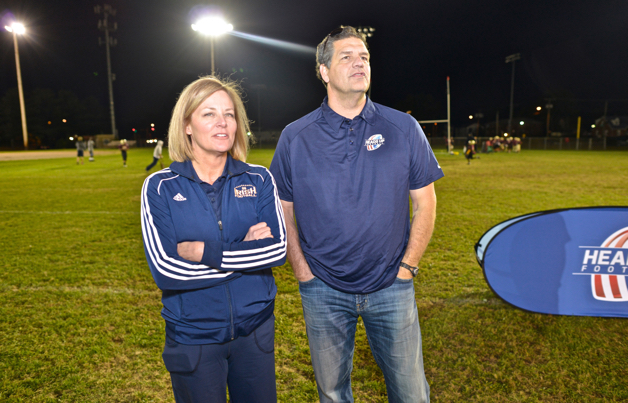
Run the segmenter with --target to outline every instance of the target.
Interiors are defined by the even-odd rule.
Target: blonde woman
[[[170,158],[174,161],[170,167],[148,176],[142,190],[142,226],[146,257],[156,284],[162,291],[162,316],[166,322],[166,341],[162,358],[170,374],[176,402],[226,402],[227,385],[231,403],[276,402],[274,355],[274,301],[276,289],[271,268],[285,263],[286,247],[285,224],[273,177],[266,168],[245,163],[249,144],[248,121],[242,101],[234,84],[211,77],[203,77],[186,86],[174,107],[168,137]]]

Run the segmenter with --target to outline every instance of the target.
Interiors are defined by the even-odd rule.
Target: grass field
[[[167,373],[161,360],[164,332],[159,292],[153,282],[145,260],[140,229],[140,188],[145,177],[144,166],[151,161],[152,149],[130,149],[127,168],[123,168],[119,154],[103,157],[79,167],[73,158],[0,162],[0,257],[0,402],[174,402]],[[433,402],[620,402],[628,400],[628,322],[624,319],[550,316],[523,312],[504,303],[488,289],[474,255],[473,245],[490,226],[516,215],[556,208],[604,205],[627,205],[628,152],[526,151],[520,154],[496,154],[483,156],[468,166],[463,157],[436,152],[446,177],[437,182],[438,214],[435,233],[421,264],[421,271],[415,282],[422,329],[425,366]],[[288,265],[274,270],[279,290],[276,307],[276,361],[279,402],[312,402],[317,400],[297,285]],[[354,394],[357,402],[386,402],[384,380],[370,353],[363,327],[358,328],[353,377]],[[248,161],[268,166],[272,157],[272,150],[253,150]]]

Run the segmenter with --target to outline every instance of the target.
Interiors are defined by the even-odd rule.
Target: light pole
[[[257,90],[258,121],[258,132],[261,132],[261,107],[260,92],[267,89],[267,86],[264,84],[253,84],[251,87],[252,89]]]
[[[233,30],[233,25],[228,23],[222,17],[206,17],[199,20],[191,26],[193,30],[210,37],[211,69],[211,74],[215,76],[214,41],[215,37],[231,31]]]
[[[21,117],[23,136],[24,148],[28,150],[28,138],[27,125],[25,111],[25,104],[24,99],[20,65],[19,56],[18,44],[17,39],[17,34],[21,35],[25,34],[25,29],[24,25],[16,22],[12,22],[11,26],[5,26],[5,29],[13,34],[14,47],[16,64],[19,98],[20,105]]]
[[[375,28],[368,26],[363,27],[359,26],[356,30],[360,33],[364,34],[367,38],[369,38],[373,37],[375,30]],[[371,92],[372,86],[370,83],[368,91],[368,97],[371,98]]]
[[[117,45],[117,40],[114,38],[110,38],[110,32],[115,32],[117,29],[117,23],[108,21],[109,16],[115,16],[117,10],[106,4],[102,7],[99,5],[95,6],[94,10],[96,14],[103,14],[103,20],[99,20],[98,25],[98,29],[105,32],[105,39],[104,43],[106,47],[107,66],[108,78],[108,86],[110,102],[110,114],[112,129],[112,133],[117,140],[118,137],[115,120],[113,89],[112,83],[115,79],[115,74],[113,74],[111,70],[110,47],[113,47]],[[101,40],[99,37],[99,45],[103,45]]]
[[[546,132],[546,136],[549,136],[551,132],[550,131],[550,117],[551,109],[552,109],[554,105],[550,102],[552,101],[548,101],[548,102],[546,105],[547,113]]]
[[[515,61],[520,59],[520,53],[518,53],[507,56],[505,60],[506,63],[512,63],[512,69],[511,88],[510,107],[510,111],[508,125],[508,133],[512,135],[512,125],[513,111],[514,89],[515,65]]]

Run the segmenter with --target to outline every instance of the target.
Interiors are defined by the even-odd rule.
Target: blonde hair
[[[193,112],[209,97],[218,91],[226,91],[234,105],[237,126],[234,143],[229,153],[236,160],[245,161],[248,153],[250,141],[248,132],[250,131],[249,122],[241,95],[241,91],[237,83],[227,80],[223,80],[214,76],[204,76],[196,80],[184,88],[173,110],[168,133],[169,154],[171,160],[181,162],[194,159],[191,138],[185,131],[186,126],[190,123]]]

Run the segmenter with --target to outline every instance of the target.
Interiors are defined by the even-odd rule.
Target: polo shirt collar
[[[329,107],[328,102],[328,97],[325,97],[321,106],[322,114],[324,118],[328,124],[334,131],[339,132],[342,123],[348,119],[338,114]],[[375,123],[376,115],[376,109],[374,104],[367,95],[365,105],[359,115],[356,116],[356,118],[360,117],[366,122],[372,125]]]

